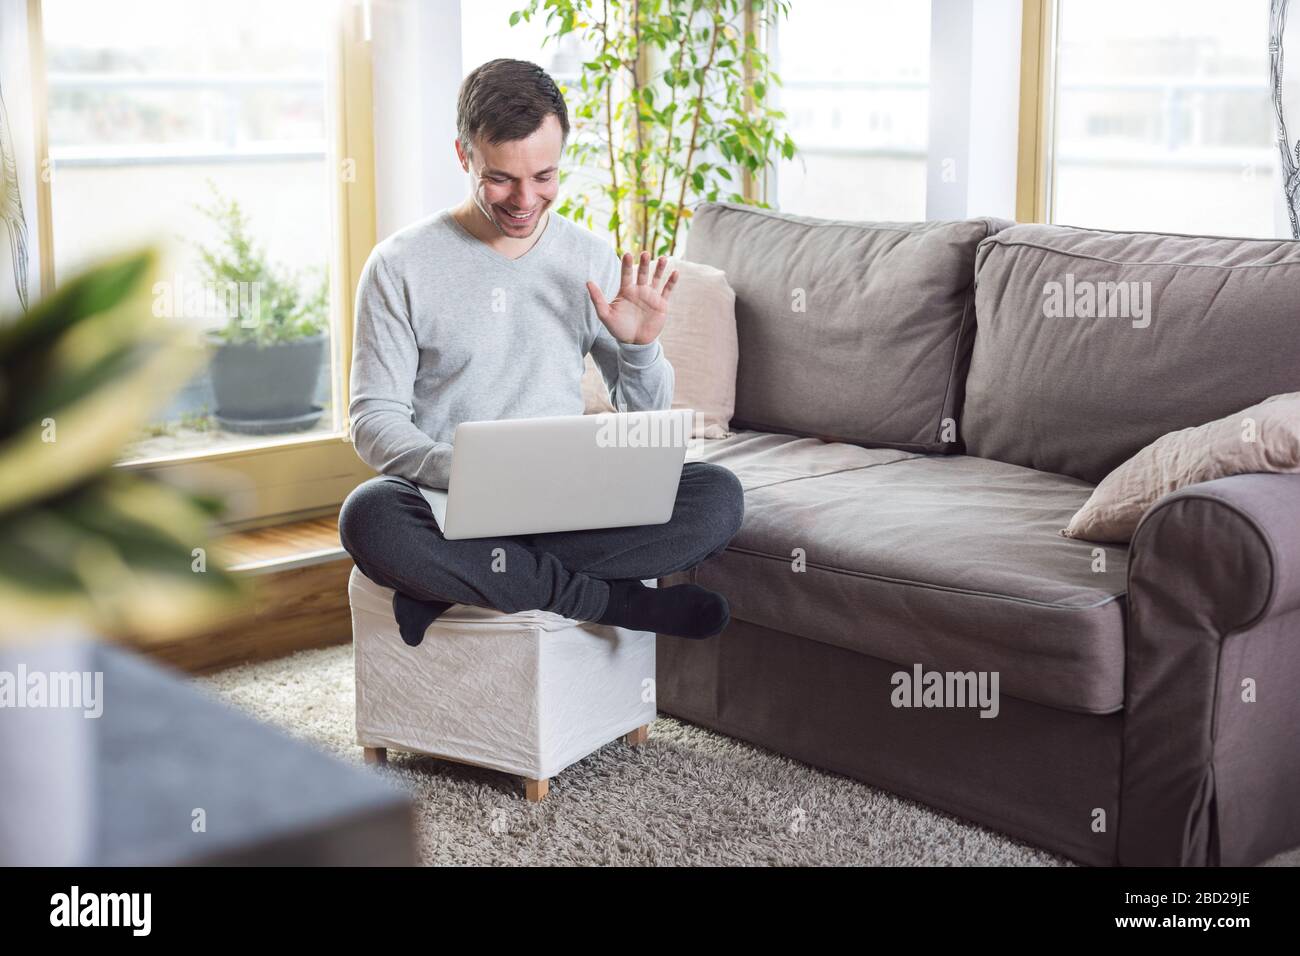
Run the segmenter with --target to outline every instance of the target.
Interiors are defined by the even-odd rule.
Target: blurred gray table
[[[0,708],[0,862],[70,865],[276,864],[281,865],[408,865],[414,862],[411,800],[376,773],[348,765],[201,692],[183,676],[119,648],[91,641],[80,645],[9,647],[0,656],[0,671],[52,672],[102,672],[103,715],[93,719],[69,708]]]

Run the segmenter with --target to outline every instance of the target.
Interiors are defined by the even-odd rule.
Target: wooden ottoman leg
[[[624,735],[624,742],[629,746],[637,746],[647,741],[649,724],[637,728]]]
[[[524,777],[526,799],[531,802],[539,802],[547,795],[549,787],[549,778],[536,779]]]
[[[364,760],[367,765],[381,765],[387,763],[387,753],[386,748],[372,748],[366,747],[364,750]]]

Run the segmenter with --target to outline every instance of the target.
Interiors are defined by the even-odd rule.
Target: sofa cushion
[[[990,238],[979,247],[975,292],[977,329],[966,389],[962,434],[968,453],[1077,477],[1095,483],[1162,434],[1216,420],[1273,395],[1300,390],[1300,343],[1296,311],[1300,296],[1300,244],[1290,240],[1256,240],[1113,232],[1041,225],[1017,225]]]
[[[738,204],[712,202],[701,205],[692,218],[686,258],[722,269],[735,292],[739,357],[733,427],[800,434],[860,444],[927,452],[953,452],[962,386],[971,342],[973,265],[977,243],[1007,224],[999,220],[917,223],[872,223],[800,217]]]
[[[998,671],[1001,693],[1040,703],[1088,713],[1110,713],[1122,707],[1126,549],[1061,538],[1057,531],[1089,496],[1093,486],[1078,480],[975,457],[901,454],[746,432],[693,447],[692,456],[727,465],[746,489],[746,520],[726,551],[699,567],[696,580],[727,595],[733,617],[912,667],[952,671]],[[801,553],[807,570],[795,570]]]
[[[815,477],[918,457],[918,454],[895,449],[862,447],[845,443],[827,442],[814,438],[742,429],[721,440],[694,440],[689,443],[686,459],[707,461],[727,467],[736,474],[747,494],[759,488],[805,478]]]

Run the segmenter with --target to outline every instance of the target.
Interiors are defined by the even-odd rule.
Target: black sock
[[[421,644],[426,630],[433,621],[452,606],[452,602],[418,600],[398,591],[394,591],[392,606],[402,639],[408,645],[414,647]]]
[[[596,623],[687,638],[706,638],[720,633],[729,621],[729,604],[721,594],[694,584],[681,584],[666,588],[649,588],[636,579],[626,580],[609,580],[610,593],[607,608]]]

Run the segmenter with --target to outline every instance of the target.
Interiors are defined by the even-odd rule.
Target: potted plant
[[[248,218],[236,200],[223,197],[214,187],[211,205],[199,208],[219,229],[220,241],[212,246],[198,245],[201,278],[214,295],[222,325],[206,334],[215,351],[209,368],[216,405],[214,418],[226,430],[249,434],[277,434],[310,429],[319,419],[324,409],[313,402],[328,341],[328,287],[326,270],[321,269],[315,282],[271,265],[264,251],[252,239]]]

